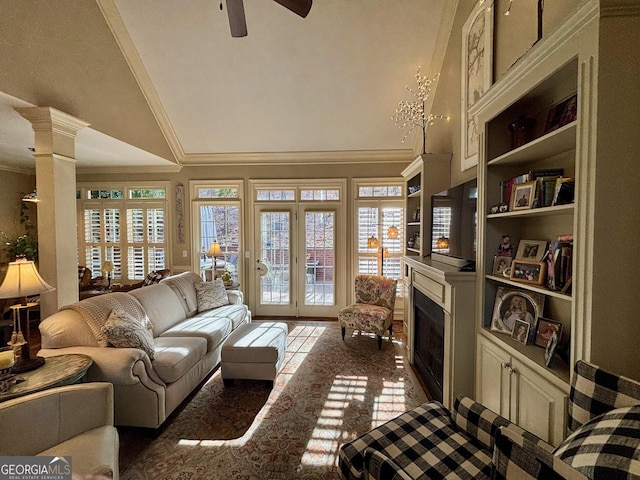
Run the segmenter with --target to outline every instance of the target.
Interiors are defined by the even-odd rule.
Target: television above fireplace
[[[474,266],[476,257],[477,231],[477,178],[432,195],[431,200],[432,218],[431,231],[431,259],[459,267]]]

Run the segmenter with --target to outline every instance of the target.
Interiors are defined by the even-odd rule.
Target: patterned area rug
[[[366,334],[347,336],[343,343],[337,322],[323,321],[287,321],[289,328],[288,348],[285,364],[272,390],[262,381],[236,380],[233,387],[224,387],[219,369],[167,421],[156,438],[143,429],[120,428],[120,475],[122,479],[222,479],[226,480],[283,479],[339,479],[337,456],[340,445],[355,438],[372,428],[427,400],[426,396],[405,360],[403,334],[394,334],[394,341],[384,338],[382,350],[378,350],[375,336]]]

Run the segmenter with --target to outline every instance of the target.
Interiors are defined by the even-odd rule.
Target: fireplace
[[[421,378],[434,400],[443,401],[444,361],[444,343],[445,317],[443,308],[415,287],[413,291],[414,307],[414,366],[417,373]]]

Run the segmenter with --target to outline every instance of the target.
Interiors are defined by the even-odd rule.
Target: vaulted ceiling
[[[79,168],[86,167],[164,166],[275,161],[315,158],[386,155],[390,158],[410,157],[414,141],[401,142],[404,133],[390,119],[399,101],[413,98],[404,86],[413,86],[418,65],[424,75],[438,72],[457,1],[445,0],[315,0],[308,16],[303,19],[271,0],[244,0],[248,37],[231,38],[226,9],[219,0],[19,0],[0,0],[0,165],[19,168],[32,166],[33,133],[30,124],[15,111],[16,107],[51,106],[91,124],[77,135],[76,154]]]

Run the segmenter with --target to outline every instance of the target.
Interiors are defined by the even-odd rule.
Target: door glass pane
[[[218,241],[221,251],[221,256],[216,259],[216,266],[218,277],[226,270],[230,273],[234,281],[238,281],[238,269],[240,238],[239,217],[239,205],[211,205],[200,206],[200,215],[201,225],[200,229],[201,267],[202,272],[212,269],[213,259],[205,255],[214,239]]]
[[[335,212],[305,212],[305,219],[305,305],[334,305],[335,239]]]
[[[261,287],[261,303],[267,305],[290,305],[290,212],[261,212],[260,217],[261,236],[260,243],[260,258],[268,267],[268,273],[261,277],[260,283]]]

